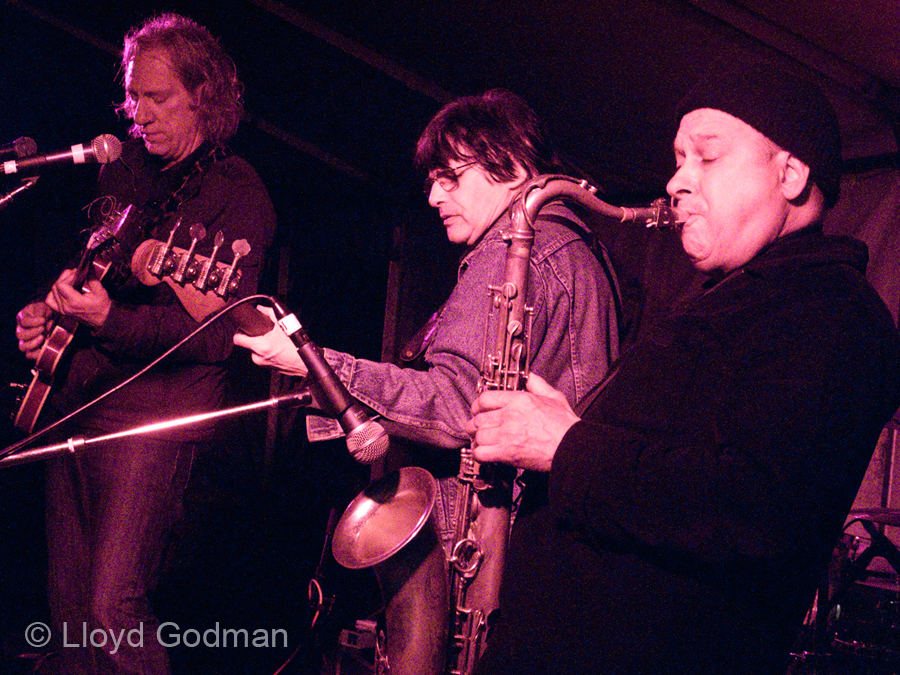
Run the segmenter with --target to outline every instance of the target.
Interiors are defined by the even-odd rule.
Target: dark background
[[[280,222],[263,290],[283,297],[318,343],[372,359],[393,358],[399,344],[440,302],[453,280],[455,254],[421,192],[421,177],[411,171],[412,148],[430,117],[451,98],[503,86],[524,96],[544,120],[563,155],[593,180],[603,198],[613,204],[642,203],[662,194],[671,170],[672,108],[695,79],[714,63],[756,58],[773,61],[821,83],[840,113],[848,173],[896,164],[900,93],[900,7],[892,0],[850,3],[700,0],[570,0],[417,2],[410,0],[295,1],[245,0],[80,3],[69,0],[0,1],[0,144],[32,136],[43,153],[61,150],[108,132],[125,139],[128,124],[113,112],[121,97],[117,54],[126,29],[157,11],[178,11],[211,28],[234,59],[246,87],[247,119],[231,145],[255,167],[270,191]],[[292,672],[313,671],[320,655],[316,639],[331,647],[335,631],[370,611],[377,603],[368,574],[342,572],[325,556],[325,575],[337,602],[315,632],[308,631],[307,584],[319,561],[330,508],[340,509],[367,482],[367,471],[353,463],[340,443],[309,446],[287,411],[276,416],[259,413],[222,424],[221,443],[198,460],[185,514],[157,594],[160,617],[185,627],[286,628],[291,637],[290,650],[173,649],[175,672],[269,673],[299,644]],[[96,165],[51,170],[0,214],[0,250],[4,251],[0,305],[0,382],[28,383],[30,375],[13,337],[14,316],[40,284],[56,277],[84,220],[97,170]],[[0,469],[0,632],[11,654],[22,648],[22,632],[31,621],[45,620],[41,464]],[[610,238],[629,272],[642,278],[660,305],[685,279],[677,274],[646,275],[672,261],[669,245],[649,233],[628,233]],[[240,353],[234,359],[234,403],[268,397],[269,377]],[[16,407],[9,395],[1,411],[6,442],[16,441],[5,415]],[[10,672],[24,672],[21,660],[3,659]],[[3,195],[19,182],[3,176]]]

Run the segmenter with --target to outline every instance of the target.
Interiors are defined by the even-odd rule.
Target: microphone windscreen
[[[119,139],[112,135],[108,134],[104,134],[95,138],[91,144],[95,160],[102,164],[114,162],[121,156],[122,150],[122,145]]]
[[[37,144],[31,137],[20,137],[14,143],[15,152],[18,159],[24,158],[37,153]]]
[[[364,464],[371,464],[380,459],[386,454],[389,448],[390,439],[381,425],[375,422],[369,422],[348,434],[346,441],[350,455],[358,462]]]

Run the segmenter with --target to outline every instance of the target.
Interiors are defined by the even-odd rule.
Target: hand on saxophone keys
[[[579,419],[561,392],[555,389],[542,378],[531,372],[528,378],[525,391],[485,391],[476,398],[471,408],[473,416],[466,425],[466,431],[474,438],[473,453],[478,462],[499,462],[519,468],[544,472],[549,472],[557,448],[564,435]]]

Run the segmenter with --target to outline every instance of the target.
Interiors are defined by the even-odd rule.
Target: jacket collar
[[[780,272],[787,265],[796,268],[810,268],[828,264],[846,264],[864,275],[868,262],[868,249],[864,243],[849,236],[824,235],[821,225],[814,225],[780,237],[745,265],[721,278],[710,279],[703,284],[704,289],[710,289],[733,277],[744,274],[757,278]]]

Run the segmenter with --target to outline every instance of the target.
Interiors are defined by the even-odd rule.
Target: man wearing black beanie
[[[485,392],[476,400],[469,428],[479,462],[504,462],[526,470],[526,486],[514,527],[501,596],[501,617],[477,671],[483,674],[544,673],[632,675],[783,675],[794,642],[882,430],[900,404],[900,342],[890,314],[864,276],[868,252],[860,241],[822,234],[822,215],[839,197],[841,143],[833,109],[818,88],[766,65],[717,74],[692,89],[680,106],[674,146],[677,168],[666,189],[687,217],[680,231],[683,246],[698,269],[710,277],[701,292],[677,305],[613,365],[606,381],[574,411],[560,394],[532,374],[526,392]]]

